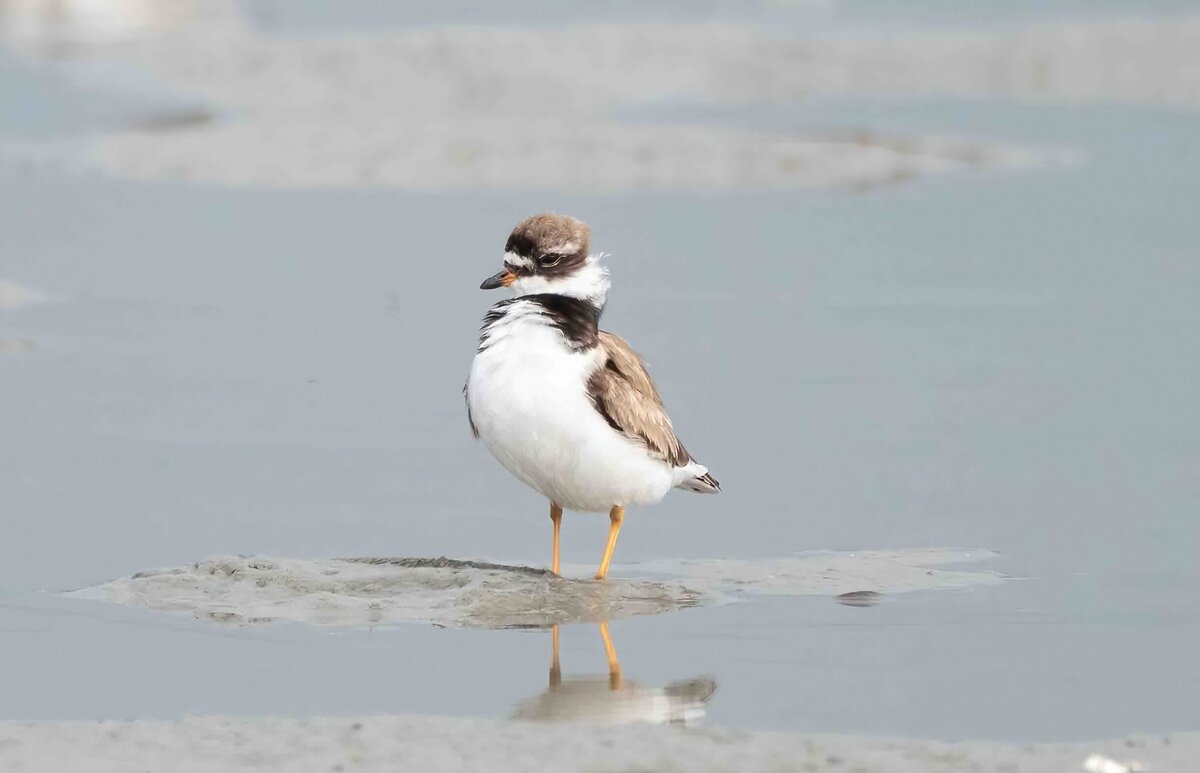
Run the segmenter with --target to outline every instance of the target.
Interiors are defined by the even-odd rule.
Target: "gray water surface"
[[[764,560],[810,550],[961,546],[999,551],[987,567],[1013,578],[1000,586],[889,597],[860,609],[822,597],[766,597],[611,624],[625,673],[648,685],[708,675],[718,683],[707,714],[717,725],[1042,741],[1197,728],[1200,630],[1200,409],[1200,220],[1200,137],[1192,114],[1150,109],[946,103],[824,104],[793,111],[694,112],[695,120],[919,132],[937,129],[1079,151],[1081,162],[1018,175],[957,177],[877,191],[587,197],[547,194],[433,195],[378,191],[257,191],[125,182],[50,170],[0,169],[0,278],[41,290],[50,301],[0,313],[0,336],[33,340],[33,348],[0,356],[0,718],[142,717],[205,713],[314,715],[413,712],[502,716],[544,688],[550,646],[545,633],[405,626],[333,633],[297,624],[238,627],[56,595],[148,568],[181,566],[210,555],[346,556],[413,555],[547,563],[550,539],[546,505],[494,463],[468,433],[460,390],[490,296],[474,288],[496,268],[510,226],[535,210],[567,211],[590,222],[615,279],[604,325],[628,337],[649,361],[683,440],[724,484],[720,498],[676,494],[627,518],[618,561],[727,557]],[[605,656],[591,624],[563,629],[564,674],[603,674]],[[606,522],[569,513],[564,526],[565,559],[582,565],[599,558]]]

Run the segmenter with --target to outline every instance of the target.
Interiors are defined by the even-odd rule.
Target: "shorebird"
[[[494,304],[483,319],[479,343],[464,391],[471,430],[510,473],[548,498],[553,529],[552,572],[559,573],[562,511],[609,512],[610,530],[596,579],[606,579],[627,506],[659,502],[672,487],[703,493],[718,493],[719,484],[706,467],[695,461],[677,438],[658,391],[641,358],[621,337],[598,328],[610,283],[600,255],[590,253],[590,228],[577,218],[540,213],[516,225],[505,245],[502,270],[481,283],[481,289],[509,288],[514,296]]]

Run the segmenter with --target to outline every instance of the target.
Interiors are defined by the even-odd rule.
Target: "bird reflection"
[[[649,687],[624,678],[607,623],[600,623],[599,627],[608,663],[608,676],[583,676],[562,678],[559,653],[559,629],[556,624],[551,631],[552,652],[547,690],[520,703],[511,715],[513,719],[557,722],[580,721],[609,725],[643,722],[655,724],[687,724],[699,721],[705,716],[707,703],[715,691],[716,682],[709,678],[703,677],[673,682],[662,687]]]

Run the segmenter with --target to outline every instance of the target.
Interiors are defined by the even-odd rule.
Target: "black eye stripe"
[[[554,254],[548,253],[538,257],[538,263],[544,267],[551,267],[556,266],[567,256],[560,254]]]

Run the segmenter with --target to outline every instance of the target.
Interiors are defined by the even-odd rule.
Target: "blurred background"
[[[440,555],[545,564],[549,548],[544,503],[505,474],[469,436],[460,391],[490,297],[475,288],[497,269],[510,227],[531,213],[552,209],[588,220],[615,280],[604,322],[645,353],[683,439],[724,484],[720,498],[673,497],[628,519],[617,561],[702,558],[771,559],[806,551],[953,547],[997,552],[987,566],[1010,581],[968,592],[908,594],[864,609],[790,596],[613,624],[626,669],[656,684],[711,673],[719,685],[708,716],[724,726],[1036,741],[1197,728],[1200,546],[1200,122],[1200,3],[737,0],[592,3],[254,0],[0,0],[0,647],[0,718],[170,717],[185,713],[289,714],[422,712],[500,716],[545,678],[545,640],[515,631],[450,632],[415,626],[334,636],[302,626],[219,628],[207,621],[61,598],[56,592],[213,555]],[[565,560],[590,565],[603,542],[604,520],[567,516]],[[595,635],[566,629],[564,653],[600,663]]]

